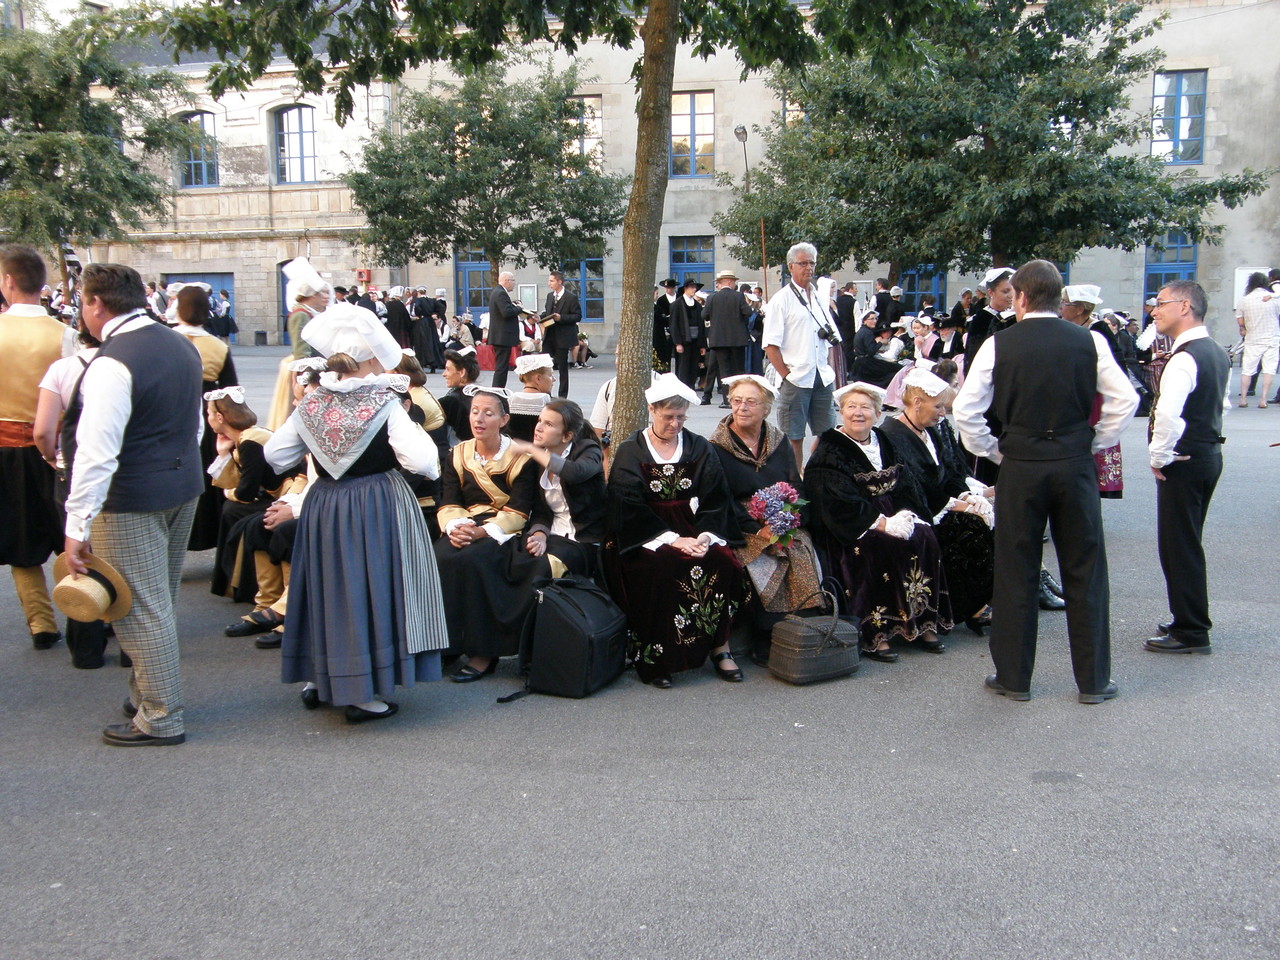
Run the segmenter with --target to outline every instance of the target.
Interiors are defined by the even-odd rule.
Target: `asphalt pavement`
[[[1280,409],[1248,408],[1227,417],[1226,469],[1208,523],[1215,655],[1179,658],[1142,653],[1140,643],[1167,612],[1154,539],[1154,481],[1144,460],[1145,423],[1135,418],[1124,437],[1126,496],[1103,504],[1111,575],[1114,670],[1121,698],[1095,707],[1076,703],[1062,613],[1044,613],[1032,701],[1014,704],[982,690],[990,666],[985,641],[958,627],[943,657],[905,649],[898,664],[865,663],[853,678],[792,688],[747,663],[744,685],[720,683],[707,666],[660,692],[627,675],[586,701],[535,696],[503,706],[494,699],[520,686],[513,662],[479,683],[422,685],[399,692],[400,714],[389,722],[351,727],[333,710],[304,711],[296,688],[279,683],[279,654],[221,634],[243,609],[208,593],[212,552],[189,556],[180,611],[188,739],[183,747],[123,750],[100,743],[100,728],[118,720],[127,689],[112,646],[103,670],[72,670],[65,646],[33,652],[8,576],[0,577],[0,690],[16,728],[0,744],[0,805],[7,827],[0,850],[0,960],[156,958],[673,958],[1073,958],[1272,958],[1280,956],[1280,728],[1275,555]],[[236,348],[236,361],[251,404],[265,415],[280,348]],[[572,395],[587,409],[612,368],[609,357],[571,375]],[[706,434],[724,410],[695,409],[689,426]]]

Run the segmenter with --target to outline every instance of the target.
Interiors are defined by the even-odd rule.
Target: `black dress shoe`
[[[137,714],[137,706],[132,703],[131,699],[125,699],[123,706],[123,713],[127,718],[131,719]]]
[[[1041,585],[1054,595],[1060,598],[1064,598],[1065,594],[1062,586],[1052,575],[1047,569],[1042,568],[1040,572],[1040,581]]]
[[[670,689],[672,686],[672,679],[668,676],[656,676],[642,682],[659,689]]]
[[[712,653],[710,659],[718,677],[728,682],[742,682],[745,677],[740,667],[730,669],[720,667],[724,661],[733,659],[732,653],[728,652]]]
[[[1169,634],[1173,626],[1173,621],[1163,622],[1157,624],[1158,635],[1165,636]]]
[[[927,641],[922,638],[917,638],[917,642],[921,648],[928,652],[936,654],[944,654],[947,648],[945,644],[941,640]]]
[[[185,742],[185,733],[169,736],[155,736],[145,733],[136,727],[132,721],[128,723],[108,725],[103,731],[102,736],[103,741],[109,745],[126,747],[145,746],[161,746],[176,745]]]
[[[32,641],[33,649],[38,650],[48,650],[62,640],[62,634],[56,630],[51,632],[40,632],[32,635]]]
[[[128,654],[121,650],[119,657],[119,664],[121,668],[131,668],[133,664],[131,659]]]
[[[1109,682],[1101,691],[1094,693],[1079,692],[1078,696],[1078,701],[1082,704],[1098,704],[1110,699],[1114,699],[1118,696],[1119,692],[1117,685],[1113,682]]]
[[[271,631],[283,622],[271,611],[256,611],[228,626],[224,630],[224,635],[228,637],[243,637],[250,636]]]
[[[996,675],[990,675],[985,678],[984,684],[987,689],[999,695],[1015,701],[1030,701],[1030,691],[1016,691],[1010,690],[999,683]]]
[[[476,681],[495,672],[498,661],[498,657],[490,658],[488,666],[482,671],[477,670],[468,663],[452,674],[450,679],[457,683],[467,683]]]
[[[259,649],[276,649],[282,646],[283,632],[274,631],[254,641],[254,646]]]
[[[1051,592],[1047,586],[1042,582],[1039,590],[1038,605],[1040,610],[1045,611],[1055,611],[1065,609],[1066,605],[1065,600]]]
[[[370,711],[354,705],[348,705],[345,710],[346,721],[351,724],[363,723],[388,718],[398,713],[398,704],[386,700],[386,711]]]
[[[305,708],[309,710],[317,709],[322,702],[317,688],[309,688],[303,690],[299,696]]]
[[[1189,654],[1208,655],[1212,653],[1212,645],[1208,642],[1201,644],[1191,644],[1171,636],[1161,636],[1148,639],[1143,643],[1143,648],[1149,652],[1179,654]]]
[[[899,658],[898,653],[887,648],[883,649],[863,649],[860,657],[886,663],[895,663]]]
[[[984,636],[986,628],[991,625],[991,619],[988,615],[987,617],[973,617],[964,619],[964,624],[970,631],[979,636]]]

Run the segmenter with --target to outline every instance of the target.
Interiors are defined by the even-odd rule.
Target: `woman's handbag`
[[[773,627],[768,668],[773,675],[789,683],[801,685],[851,675],[859,669],[859,635],[855,627],[840,618],[835,595],[825,590],[810,596],[809,601],[822,595],[831,603],[831,613],[812,616],[788,615]]]

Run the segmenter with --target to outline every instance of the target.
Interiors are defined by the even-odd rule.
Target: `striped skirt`
[[[437,568],[418,503],[397,471],[339,480],[318,479],[304,501],[294,544],[288,606],[282,650],[282,681],[317,683],[321,699],[334,705],[359,703],[391,694],[396,686],[441,679],[440,651],[449,645]]]

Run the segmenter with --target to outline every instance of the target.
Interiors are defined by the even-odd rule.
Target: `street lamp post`
[[[743,146],[745,182],[745,193],[749,195],[751,191],[750,170],[747,158],[747,149],[746,144],[748,137],[747,128],[739,123],[733,131],[736,138]],[[768,284],[767,280],[768,274],[764,219],[763,214],[760,219],[761,254],[762,260],[762,287],[764,299],[768,299]]]

